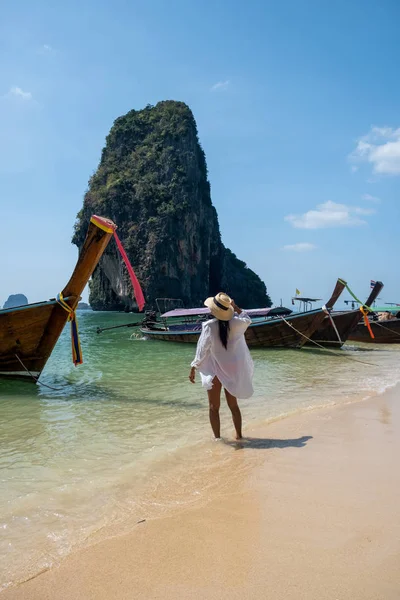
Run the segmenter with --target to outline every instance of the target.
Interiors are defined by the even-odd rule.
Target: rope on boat
[[[326,310],[328,316],[331,324],[337,336],[338,340],[340,344],[343,344],[343,341],[342,341],[339,333],[333,318],[328,310]]]
[[[346,284],[347,290],[354,299],[360,304],[361,304],[360,309],[361,313],[362,313],[365,325],[367,328],[372,339],[375,339],[375,336],[372,330],[370,322],[368,318],[368,312],[372,313],[377,312],[373,308],[369,307],[361,302],[354,294]],[[386,330],[395,335],[400,336],[400,333],[393,330],[383,325],[378,321],[374,321],[374,325],[381,327]]]
[[[15,356],[19,362],[25,370],[32,378],[36,384],[38,384],[40,375],[39,376],[39,377],[34,376],[31,372],[24,364],[20,358],[16,353]],[[46,384],[40,381],[40,385],[44,386],[54,391],[60,391],[60,388],[55,388]]]
[[[32,378],[37,384],[39,377],[34,376],[31,372],[24,364],[18,355],[15,352],[15,356],[24,369]]]
[[[368,312],[372,313],[377,312],[374,309],[362,303],[357,297],[351,290],[347,284],[347,283],[341,280],[345,286],[350,295],[361,305],[360,310],[363,316],[364,322],[369,332],[371,338],[374,339],[375,337],[370,324],[368,317]],[[390,332],[393,334],[400,336],[400,332],[396,332],[391,329],[384,326],[380,323],[374,320],[374,325],[377,325]]]
[[[283,321],[297,333],[303,337],[308,341],[312,343],[323,350],[335,356],[335,357],[347,359],[356,362],[366,365],[375,366],[379,366],[378,364],[361,361],[352,357],[346,356],[348,355],[339,354],[323,346],[314,340],[308,337],[300,331],[298,330],[289,322],[283,317],[281,317]]]
[[[387,327],[386,327],[379,322],[377,321],[373,321],[373,324],[383,328],[384,329],[388,331],[393,334],[400,336],[400,333],[391,329]]]
[[[79,336],[77,319],[75,309],[72,309],[65,301],[61,292],[57,296],[56,300],[59,305],[68,313],[68,319],[71,323],[71,337],[73,364],[76,366],[83,363],[81,347]]]

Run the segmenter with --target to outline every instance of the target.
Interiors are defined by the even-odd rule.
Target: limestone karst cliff
[[[12,308],[28,304],[28,300],[26,296],[23,294],[13,294],[8,297],[8,298],[4,304],[3,309]]]
[[[260,278],[222,244],[216,209],[212,206],[205,156],[198,140],[196,124],[191,110],[183,102],[165,101],[139,111],[133,110],[116,120],[107,138],[98,169],[90,180],[82,208],[78,216],[73,241],[78,247],[82,245],[90,215],[95,214],[111,218],[118,226],[118,232],[142,286],[148,306],[152,306],[156,297],[181,298],[187,307],[200,305],[205,297],[222,290],[232,295],[239,305],[250,307],[271,305],[265,285]],[[135,307],[126,271],[114,245],[111,241],[93,276],[90,286],[90,305],[96,310],[118,310]]]

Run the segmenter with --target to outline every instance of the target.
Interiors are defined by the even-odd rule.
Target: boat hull
[[[378,323],[372,321],[370,323],[372,331],[375,337],[372,340],[368,329],[364,322],[359,323],[354,331],[349,336],[349,340],[360,342],[379,344],[400,344],[400,319],[395,319],[390,321],[385,321]]]
[[[323,347],[334,348],[339,348],[345,343],[360,321],[362,317],[360,310],[354,310],[350,311],[332,312],[331,316],[336,327],[333,327],[330,317],[326,316],[321,325],[311,337],[312,341],[306,345],[315,347],[316,343]],[[383,287],[383,283],[377,280],[365,303],[367,307],[372,305]],[[339,333],[340,340],[337,338]]]
[[[248,346],[252,348],[263,347],[276,348],[280,347],[289,348],[300,348],[320,325],[325,317],[325,313],[321,310],[305,312],[288,316],[286,319],[279,318],[260,321],[252,324],[248,327],[245,336]],[[163,341],[181,343],[197,343],[200,335],[200,330],[195,332],[188,330],[186,331],[160,330],[141,328],[141,333],[149,339]]]
[[[53,301],[36,305],[28,305],[0,312],[0,376],[21,378],[30,377],[29,371],[34,377],[38,377],[48,358],[45,353],[38,351],[39,344],[55,311],[59,313],[65,325],[68,316],[62,315],[65,311]]]
[[[355,310],[331,315],[339,334],[340,340],[331,322],[330,318],[326,316],[317,330],[311,337],[312,342],[307,342],[306,346],[316,346],[316,344],[324,347],[333,348],[338,348],[342,347],[349,337],[350,334],[360,321],[361,315],[360,310]]]
[[[68,319],[68,312],[53,298],[50,301],[26,305],[10,309],[0,310],[0,377],[20,379],[27,378],[33,381],[39,377]],[[63,298],[70,309],[75,310],[80,299],[81,294],[112,236],[115,226],[111,221],[97,217],[97,224],[91,222],[74,271],[69,281],[62,292]]]

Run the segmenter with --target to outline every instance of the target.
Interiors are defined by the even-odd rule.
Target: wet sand
[[[202,599],[347,600],[399,600],[400,594],[400,387],[370,400],[308,412],[266,425],[248,433],[251,437],[240,444],[232,443],[232,457],[228,469],[237,471],[237,477],[207,502],[164,518],[139,522],[131,533],[106,540],[71,555],[59,566],[0,594],[1,600],[63,600]]]

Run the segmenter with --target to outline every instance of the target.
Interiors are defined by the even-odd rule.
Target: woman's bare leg
[[[232,395],[225,389],[225,394],[226,400],[231,411],[233,422],[236,432],[236,440],[242,439],[242,419],[241,412],[237,403],[237,399]]]
[[[209,406],[209,416],[210,422],[215,438],[220,438],[220,418],[219,414],[220,404],[221,384],[218,378],[216,376],[213,380],[213,386],[211,390],[208,390]]]

